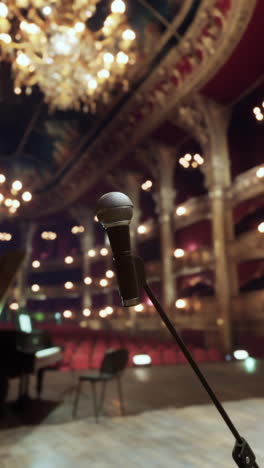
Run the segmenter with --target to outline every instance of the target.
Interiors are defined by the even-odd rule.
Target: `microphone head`
[[[96,207],[96,214],[99,221],[106,229],[110,227],[125,225],[129,225],[132,218],[133,212],[133,204],[128,196],[120,192],[110,192],[103,195],[99,200]]]

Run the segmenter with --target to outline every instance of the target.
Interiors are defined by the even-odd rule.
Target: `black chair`
[[[117,387],[120,401],[121,413],[123,415],[125,414],[121,383],[121,375],[125,368],[128,362],[128,350],[123,348],[119,349],[106,351],[101,366],[100,371],[96,373],[83,375],[79,376],[75,399],[73,409],[73,417],[76,415],[80,392],[82,383],[87,381],[91,383],[93,403],[94,405],[94,414],[97,423],[98,421],[98,417],[103,406],[107,382],[115,378],[117,382]],[[99,407],[97,402],[96,383],[98,382],[102,382],[102,386],[99,405]]]

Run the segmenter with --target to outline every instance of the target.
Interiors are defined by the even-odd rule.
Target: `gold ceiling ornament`
[[[105,19],[100,30],[94,31],[89,28],[89,20],[96,14],[97,3],[99,8],[100,0],[7,0],[0,2],[0,60],[11,62],[14,81],[14,93],[21,94],[24,90],[26,94],[32,93],[32,86],[38,85],[44,95],[46,101],[52,111],[56,109],[64,110],[71,109],[89,111],[94,111],[98,100],[107,101],[113,87],[118,85],[123,86],[127,85],[127,76],[128,68],[135,63],[136,57],[135,43],[136,33],[129,27],[126,15],[126,5],[123,0],[113,0],[110,6],[111,11]]]
[[[5,176],[2,172],[0,175],[0,213],[6,215],[14,215],[23,203],[27,203],[26,204],[32,200],[32,195],[30,191],[25,190],[21,181],[19,180],[15,180],[9,184]]]

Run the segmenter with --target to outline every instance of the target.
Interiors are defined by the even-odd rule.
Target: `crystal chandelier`
[[[51,110],[58,109],[62,110],[71,109],[89,111],[94,111],[98,100],[107,101],[110,93],[114,86],[127,86],[127,77],[128,67],[134,64],[136,56],[135,45],[136,33],[129,27],[125,13],[126,6],[123,0],[113,0],[110,6],[111,11],[105,19],[100,28],[94,32],[91,23],[101,0],[8,0],[0,3],[0,59],[11,62],[14,81],[14,93],[21,94],[24,90],[26,94],[32,93],[32,86],[38,85],[42,92]]]
[[[22,204],[30,202],[32,198],[32,194],[28,191],[24,191],[22,182],[20,180],[16,180],[9,184],[7,182],[6,178],[4,174],[0,174],[0,213],[7,215],[14,215]]]

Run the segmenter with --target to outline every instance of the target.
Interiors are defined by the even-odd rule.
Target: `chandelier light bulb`
[[[107,69],[103,69],[98,72],[98,77],[101,79],[105,79],[109,78],[110,74],[108,70]]]
[[[42,13],[46,16],[50,15],[52,12],[52,11],[51,7],[47,5],[48,6],[43,7],[42,9]]]
[[[186,155],[185,153],[184,159],[187,161],[191,161],[192,159],[192,158],[191,154],[187,153]]]
[[[11,207],[13,203],[12,199],[8,198],[7,198],[4,203],[6,207]]]
[[[110,315],[113,314],[114,310],[113,307],[109,306],[108,305],[105,309],[105,312],[108,314],[106,315]]]
[[[26,67],[30,64],[30,60],[28,56],[26,54],[22,53],[21,53],[17,56],[16,60],[17,64],[22,67]]]
[[[96,80],[94,79],[90,79],[88,82],[88,87],[90,90],[94,90],[96,89],[98,85]]]
[[[74,26],[75,31],[80,33],[84,31],[85,29],[85,24],[82,22],[77,22]]]
[[[127,29],[123,32],[122,37],[125,40],[133,40],[137,37],[136,36],[135,32],[131,29]]]
[[[22,92],[21,88],[17,87],[14,88],[14,92],[16,95],[20,95]]]
[[[12,207],[16,209],[19,208],[20,204],[19,200],[15,199],[14,201],[13,199],[12,206]]]
[[[4,183],[6,181],[6,177],[2,174],[0,174],[0,183]]]
[[[259,121],[262,121],[264,117],[262,113],[260,113],[256,115],[256,119]]]
[[[6,33],[0,33],[0,41],[2,41],[6,44],[10,44],[12,41],[12,39],[10,35]]]
[[[73,288],[73,283],[71,281],[67,281],[64,285],[65,289],[68,289],[69,290]]]
[[[128,55],[121,51],[117,54],[116,60],[118,64],[127,64],[129,59]]]
[[[114,58],[113,54],[108,52],[109,53],[105,53],[103,57],[103,59],[106,65],[107,63],[108,65],[113,63],[114,62]]]
[[[32,267],[36,269],[40,267],[40,262],[38,260],[34,260],[32,263]]]
[[[126,8],[126,7],[125,3],[121,0],[114,0],[111,5],[111,12],[115,14],[123,14],[125,12]]]
[[[40,290],[40,286],[37,284],[33,284],[31,287],[32,291],[34,292],[38,292]]]
[[[6,18],[8,14],[8,9],[6,5],[6,3],[5,5],[2,1],[0,4],[0,17],[2,18]]]
[[[261,108],[259,107],[255,107],[253,108],[253,112],[255,115],[259,115],[257,114],[261,113]]]

